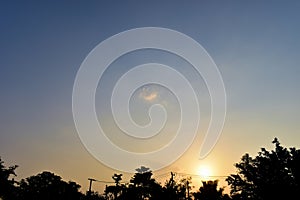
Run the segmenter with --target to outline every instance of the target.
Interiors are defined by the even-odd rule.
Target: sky
[[[300,38],[300,3],[296,1],[245,1],[241,2],[235,1],[158,1],[41,1],[0,1],[0,155],[7,165],[19,164],[17,180],[48,170],[62,176],[64,180],[73,180],[80,184],[84,191],[88,185],[87,177],[92,177],[99,180],[110,180],[114,172],[123,173],[106,166],[89,153],[80,139],[75,126],[72,110],[72,92],[77,73],[82,63],[89,53],[100,43],[111,36],[130,29],[145,27],[161,27],[178,31],[192,38],[204,47],[214,61],[222,76],[226,92],[227,102],[226,120],[218,142],[208,156],[199,161],[199,149],[204,139],[204,133],[208,126],[210,106],[209,96],[203,80],[195,78],[190,71],[185,71],[187,65],[185,61],[165,52],[150,50],[132,52],[116,60],[111,66],[98,86],[95,98],[98,119],[111,134],[106,136],[117,144],[131,151],[147,151],[163,146],[173,136],[168,134],[178,127],[178,102],[171,91],[166,88],[154,84],[141,87],[135,91],[129,105],[132,117],[138,123],[144,125],[149,122],[147,111],[153,103],[159,103],[172,113],[166,121],[165,131],[166,137],[162,137],[151,143],[156,145],[138,145],[123,138],[113,123],[107,102],[111,95],[111,89],[118,78],[133,65],[156,61],[170,65],[189,77],[197,89],[202,116],[198,133],[190,148],[174,163],[153,173],[158,178],[167,177],[163,175],[171,171],[195,175],[202,166],[207,166],[213,176],[217,176],[224,185],[223,177],[235,172],[234,163],[238,162],[243,154],[247,152],[254,156],[263,147],[272,148],[272,141],[276,136],[285,147],[300,147],[300,129],[299,125],[300,111],[300,60],[299,56]],[[102,192],[100,183],[94,184],[94,189]],[[124,173],[126,182],[132,174]],[[195,186],[198,179],[193,175]],[[140,78],[148,78],[147,74]]]

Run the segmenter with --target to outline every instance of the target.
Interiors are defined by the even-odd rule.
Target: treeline
[[[16,166],[5,167],[4,163],[0,158],[0,199],[7,200],[147,200],[231,200],[257,200],[280,199],[300,199],[300,150],[295,148],[286,148],[282,146],[276,138],[271,142],[275,145],[273,150],[269,151],[263,148],[259,151],[257,156],[253,157],[246,153],[242,158],[240,162],[235,164],[237,172],[228,176],[226,180],[230,189],[230,194],[224,194],[224,189],[218,187],[218,180],[202,182],[202,186],[197,191],[191,192],[192,185],[191,178],[187,177],[180,180],[174,180],[174,173],[171,173],[170,178],[164,183],[159,183],[153,178],[151,170],[145,167],[140,167],[127,184],[122,182],[122,174],[114,174],[112,177],[114,184],[106,187],[103,194],[91,191],[84,193],[80,192],[80,185],[72,181],[66,182],[61,177],[49,172],[45,172],[17,181],[14,180]]]

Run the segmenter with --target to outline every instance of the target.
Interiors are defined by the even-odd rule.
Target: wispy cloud
[[[152,101],[157,99],[158,97],[158,93],[155,89],[154,91],[153,88],[149,87],[144,87],[141,91],[139,95],[139,97],[146,101]]]

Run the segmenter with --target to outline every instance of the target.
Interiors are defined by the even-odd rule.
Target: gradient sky
[[[300,114],[300,59],[299,55],[300,43],[300,3],[296,1],[246,1],[242,2],[232,1],[190,1],[186,4],[181,1],[143,1],[114,2],[102,1],[47,1],[42,3],[37,1],[1,1],[0,8],[0,155],[7,165],[16,164],[20,166],[17,170],[18,179],[27,177],[48,169],[68,180],[77,181],[85,190],[88,184],[87,177],[93,177],[100,180],[110,180],[111,175],[116,171],[104,166],[90,155],[81,143],[74,126],[72,111],[72,89],[77,71],[87,54],[100,42],[113,35],[132,28],[151,26],[169,28],[179,31],[193,38],[203,46],[215,61],[222,75],[226,89],[228,105],[225,125],[219,141],[207,158],[200,160],[194,156],[199,149],[203,135],[199,136],[190,149],[174,164],[156,173],[158,175],[172,170],[195,175],[200,165],[209,165],[213,175],[222,176],[234,172],[233,164],[239,161],[242,155],[247,152],[255,156],[260,147],[272,148],[271,142],[276,135],[283,145],[300,147],[300,129],[299,124]],[[102,187],[99,183],[94,189]],[[125,179],[131,176],[125,173]]]

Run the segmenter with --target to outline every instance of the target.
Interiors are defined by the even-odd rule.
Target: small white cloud
[[[157,93],[152,93],[146,96],[144,96],[144,99],[148,101],[152,101],[152,100],[156,99],[157,95]]]
[[[148,87],[144,87],[141,92],[140,91],[139,97],[145,100],[146,101],[153,101],[153,100],[157,99],[158,95],[158,92],[153,90],[152,88]]]

